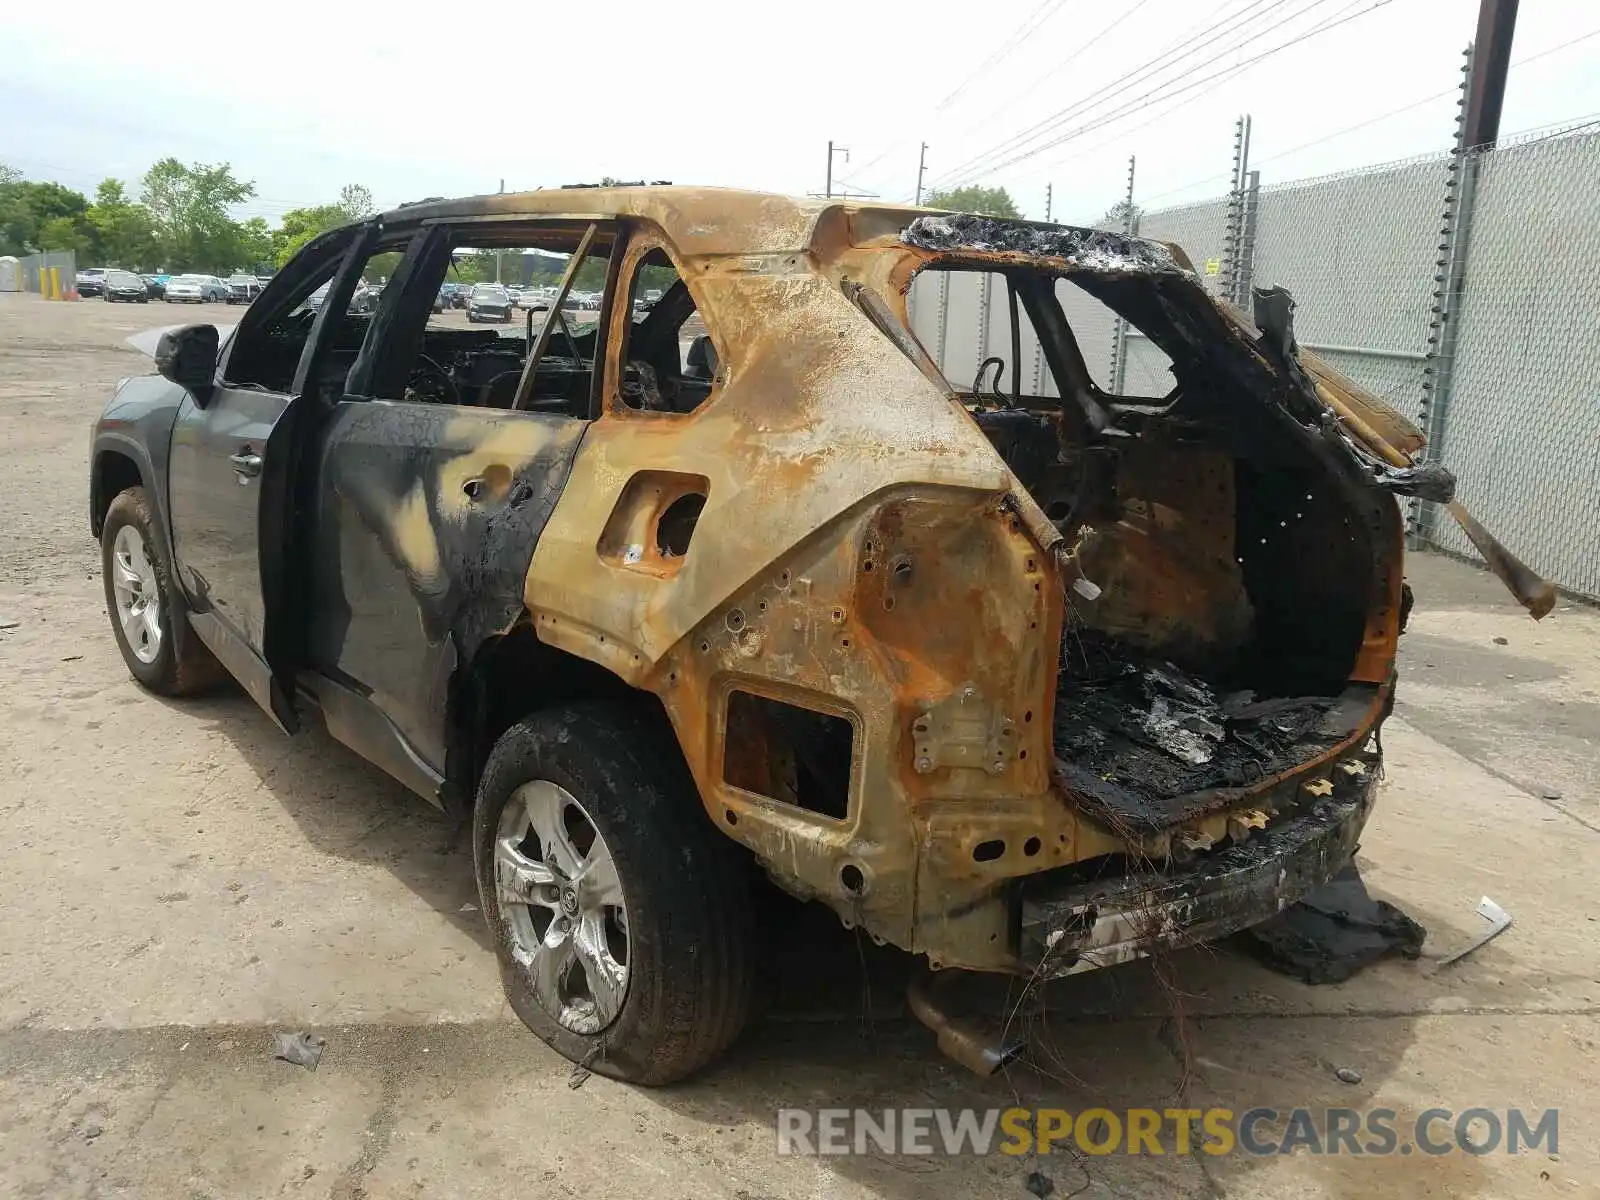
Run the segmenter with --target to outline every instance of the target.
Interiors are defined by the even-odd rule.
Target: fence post
[[[1124,393],[1126,367],[1127,323],[1120,315],[1113,320],[1112,339],[1108,377],[1108,390],[1116,396]],[[1122,205],[1122,231],[1125,236],[1134,236],[1139,228],[1133,202],[1135,179],[1136,157],[1131,154],[1129,158],[1126,189]]]
[[[1468,147],[1466,140],[1466,111],[1473,73],[1474,51],[1470,43],[1464,53],[1454,150],[1448,162],[1433,293],[1419,418],[1427,441],[1426,458],[1439,462],[1443,451],[1455,353],[1458,339],[1473,211],[1483,157]],[[1438,513],[1437,504],[1413,498],[1410,506],[1411,548],[1415,549],[1432,540]]]
[[[980,277],[978,311],[978,359],[980,363],[989,356],[989,337],[991,294],[993,274],[985,271]],[[1017,381],[1012,380],[1014,389]]]
[[[1247,175],[1247,183],[1244,191],[1239,256],[1239,265],[1235,287],[1234,303],[1247,313],[1251,311],[1249,302],[1253,279],[1253,260],[1257,229],[1257,219],[1259,207],[1260,175],[1259,170],[1250,170]]]
[[[1249,150],[1252,119],[1248,114],[1237,118],[1235,131],[1232,178],[1227,208],[1220,281],[1222,295],[1230,301],[1239,302],[1238,285],[1240,279],[1245,217],[1246,189],[1249,178]]]
[[[948,327],[948,308],[951,272],[942,270],[939,274],[940,284],[938,306],[937,360],[941,371],[945,368]]]

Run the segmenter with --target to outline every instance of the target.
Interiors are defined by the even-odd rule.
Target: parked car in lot
[[[254,275],[236,274],[226,280],[229,290],[227,304],[248,304],[260,293],[262,286],[260,282]]]
[[[286,733],[312,721],[469,827],[482,911],[512,1008],[550,1046],[594,1071],[644,1084],[670,1083],[711,1061],[736,1037],[751,1008],[762,941],[749,888],[757,873],[935,966],[1046,979],[1210,940],[1274,916],[1348,863],[1375,801],[1407,600],[1400,494],[1445,501],[1454,486],[1407,419],[1297,346],[1286,294],[1264,294],[1251,319],[1212,298],[1186,259],[1162,244],[1090,229],[711,189],[592,188],[415,204],[316,238],[275,277],[223,345],[209,323],[163,333],[154,374],[120,382],[93,436],[89,489],[112,635],[133,678],[160,695],[188,695],[229,674]],[[599,319],[575,331],[557,303],[529,341],[427,323],[454,248],[525,244],[605,256],[612,268]],[[975,379],[945,377],[916,288],[967,288],[976,273],[1008,333]],[[1095,303],[1129,324],[1174,377],[1160,398],[1108,394],[1084,366]],[[994,1071],[1006,1054],[943,1012],[920,974],[911,1007],[966,1064]],[[352,316],[361,269],[379,253],[403,257],[375,321]],[[624,320],[647,280],[680,272],[639,321]]]
[[[357,281],[346,309],[348,315],[369,315],[376,310],[376,298],[371,288],[362,281]],[[305,301],[305,308],[314,313],[319,310],[329,292],[331,284],[325,284],[313,292]]]
[[[226,302],[231,293],[228,285],[216,276],[197,274],[184,274],[171,277],[167,282],[164,292],[164,300],[169,303],[193,303]]]
[[[80,297],[90,297],[103,295],[104,289],[104,283],[108,268],[98,267],[88,267],[77,271],[75,275],[75,289]]]
[[[166,284],[171,276],[164,274],[141,274],[140,278],[145,283],[148,297],[157,299],[164,298]]]
[[[509,322],[512,318],[512,302],[506,289],[501,284],[474,284],[469,294],[467,304],[467,320],[472,323],[486,321]]]
[[[131,272],[119,270],[108,270],[102,278],[102,293],[108,302],[120,301],[124,302],[147,303],[149,299],[148,288],[141,277]]]

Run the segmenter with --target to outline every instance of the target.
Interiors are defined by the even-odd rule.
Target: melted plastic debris
[[[1244,946],[1270,968],[1312,984],[1341,983],[1384,956],[1394,952],[1409,960],[1419,957],[1426,934],[1425,928],[1389,903],[1371,898],[1355,864],[1349,864],[1325,886],[1315,891],[1270,920],[1239,935]]]
[[[1110,272],[1181,273],[1181,269],[1164,246],[1117,233],[1067,226],[1036,226],[1026,223],[967,214],[924,216],[915,219],[901,234],[901,241],[919,248],[937,251],[1009,252],[1060,259],[1077,269]]]
[[[1054,730],[1058,774],[1091,810],[1109,812],[1140,827],[1160,829],[1181,818],[1191,806],[1183,798],[1210,789],[1249,786],[1293,768],[1325,749],[1341,735],[1324,728],[1324,719],[1337,701],[1333,696],[1290,696],[1259,700],[1249,690],[1221,696],[1209,681],[1172,663],[1149,658],[1104,635],[1088,629],[1068,631],[1063,641]]]
[[[1142,684],[1150,698],[1149,710],[1142,715],[1143,728],[1152,741],[1173,756],[1194,766],[1209,763],[1226,735],[1226,728],[1213,717],[1219,715],[1216,698],[1206,684],[1181,677],[1170,664],[1146,669]]]

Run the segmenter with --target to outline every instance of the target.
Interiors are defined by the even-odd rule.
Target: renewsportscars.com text
[[[1237,1112],[1223,1108],[1035,1109],[1016,1107],[1005,1109],[781,1109],[777,1115],[777,1154],[834,1156],[874,1154],[936,1155],[1031,1154],[1074,1151],[1092,1155],[1245,1154],[1261,1156],[1296,1153],[1368,1156],[1558,1152],[1559,1109],[1430,1108],[1406,1118],[1388,1108],[1253,1108]]]

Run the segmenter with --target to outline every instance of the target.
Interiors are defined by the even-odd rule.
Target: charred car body
[[[792,894],[828,903],[845,923],[948,967],[1057,976],[1216,936],[1271,915],[1348,860],[1373,803],[1404,603],[1399,493],[1449,499],[1448,475],[1408,464],[1422,440],[1399,416],[1296,350],[1284,297],[1262,297],[1258,326],[1211,299],[1169,247],[1082,230],[698,188],[557,190],[418,205],[321,236],[273,279],[220,351],[210,325],[166,334],[156,357],[162,373],[125,382],[97,428],[91,492],[115,636],[135,677],[169,694],[196,689],[225,667],[287,731],[308,716],[445,810],[472,814],[479,885],[513,1007],[561,1052],[618,1077],[661,1083],[702,1066],[737,1034],[750,999],[753,934],[743,892],[751,859]],[[1034,346],[1050,388],[948,383],[916,336],[906,301],[919,271],[990,275],[1012,374]],[[572,256],[551,316],[519,340],[427,323],[455,247],[535,247]],[[1152,401],[1111,395],[1089,377],[1060,290],[1087,292],[1169,356],[1175,385]],[[559,315],[579,268],[592,257],[607,266],[600,319],[578,332]],[[364,265],[379,252],[402,257],[373,314],[351,312]],[[666,268],[678,279],[642,317],[634,306]]]

